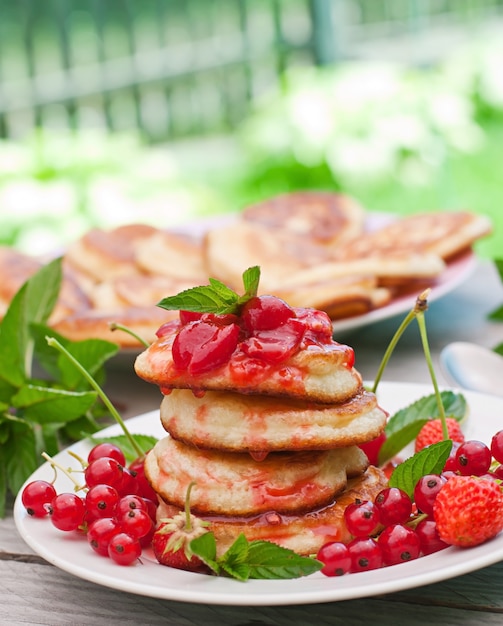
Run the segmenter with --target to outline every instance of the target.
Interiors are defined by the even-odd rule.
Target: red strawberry
[[[159,563],[175,568],[195,572],[209,572],[208,567],[196,556],[192,553],[189,542],[207,532],[208,523],[191,514],[189,506],[190,494],[193,484],[192,482],[187,489],[185,511],[177,514],[170,518],[166,518],[161,520],[152,537],[152,548],[155,556]]]
[[[430,445],[443,440],[442,422],[439,418],[429,420],[422,428],[416,437],[415,446],[415,453]],[[447,427],[449,438],[454,441],[462,443],[465,440],[464,435],[458,422],[453,418],[446,418]]]
[[[464,547],[469,547],[477,545],[496,536],[503,528],[503,494],[499,484],[495,481],[477,477],[456,475],[450,478],[440,490],[437,495],[434,505],[434,517],[440,538],[449,545]]]

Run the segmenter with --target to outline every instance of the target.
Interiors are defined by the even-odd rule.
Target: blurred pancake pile
[[[488,218],[465,211],[441,211],[405,217],[369,230],[369,213],[347,195],[327,192],[306,191],[282,195],[249,207],[224,221],[217,221],[199,237],[136,223],[108,230],[94,229],[69,245],[64,257],[65,278],[60,298],[51,321],[57,331],[73,340],[95,337],[105,338],[127,347],[139,348],[138,342],[129,334],[109,330],[110,321],[125,325],[149,342],[154,339],[156,329],[173,315],[155,306],[160,299],[204,282],[211,275],[235,289],[240,289],[242,272],[253,264],[261,267],[261,290],[281,297],[293,306],[313,307],[325,311],[334,320],[361,315],[384,306],[406,293],[424,286],[433,286],[451,262],[469,249],[475,241],[492,232]],[[40,261],[8,248],[0,248],[0,319],[19,286],[40,266]]]
[[[301,332],[298,344],[279,361],[267,355],[249,356],[248,347],[263,337],[262,331],[242,331],[235,349],[227,359],[213,367],[194,372],[175,357],[180,349],[184,355],[193,343],[181,348],[182,333],[193,333],[201,322],[172,322],[160,329],[158,339],[136,357],[135,372],[148,382],[158,385],[164,396],[161,403],[160,418],[167,435],[159,440],[146,457],[145,474],[159,498],[158,521],[183,511],[188,486],[192,484],[190,511],[207,521],[217,540],[217,551],[222,553],[243,533],[248,540],[269,540],[304,555],[314,554],[328,540],[350,541],[343,517],[344,508],[356,499],[372,500],[387,483],[385,473],[370,464],[360,445],[382,434],[388,414],[378,405],[376,395],[364,390],[361,376],[355,368],[353,348],[332,340],[331,322],[326,314],[300,308],[292,309],[291,323]],[[267,332],[267,341],[290,342],[290,324],[286,322]]]

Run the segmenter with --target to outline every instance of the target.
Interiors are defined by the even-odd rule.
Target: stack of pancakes
[[[174,326],[136,358],[135,369],[140,377],[159,386],[164,394],[160,412],[162,424],[167,433],[148,454],[145,463],[146,476],[159,497],[158,518],[169,517],[183,509],[188,486],[193,482],[190,505],[192,512],[210,523],[209,529],[215,533],[219,553],[224,552],[242,532],[250,540],[269,540],[304,555],[314,554],[327,540],[349,541],[350,537],[344,523],[343,510],[356,499],[372,499],[386,484],[386,477],[379,469],[369,465],[367,458],[358,445],[376,438],[384,429],[387,414],[378,406],[375,395],[363,389],[361,376],[353,365],[354,355],[352,349],[334,341],[301,349],[286,362],[268,368],[266,374],[236,380],[227,364],[197,377],[175,369],[170,348],[177,332]]]

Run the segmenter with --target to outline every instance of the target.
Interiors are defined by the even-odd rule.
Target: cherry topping
[[[288,320],[295,317],[295,312],[286,302],[274,296],[267,295],[252,297],[244,306],[241,312],[241,317],[243,325],[249,333],[253,333],[254,331],[271,330],[275,329],[282,325]]]
[[[172,352],[175,366],[179,369],[186,370],[192,375],[202,374],[218,367],[227,362],[237,346],[240,329],[236,324],[218,325],[201,320],[182,326],[173,343]]]
[[[283,325],[273,330],[265,330],[255,331],[254,335],[241,343],[241,350],[249,357],[262,359],[270,363],[279,363],[289,358],[298,348],[304,335],[306,328],[304,323],[294,318],[290,318]]]

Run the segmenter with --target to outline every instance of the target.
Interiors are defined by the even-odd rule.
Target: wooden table
[[[211,606],[160,600],[108,589],[72,576],[50,565],[31,551],[18,534],[11,513],[0,524],[0,622],[3,626],[25,624],[74,626],[143,624],[148,625],[164,624],[182,626],[278,626],[339,624],[347,626],[365,624],[374,626],[394,624],[421,625],[429,622],[440,625],[503,624],[503,562],[467,575],[432,585],[377,597],[323,604],[266,607]],[[427,316],[428,332],[439,381],[444,382],[438,363],[439,351],[450,341],[467,340],[491,347],[503,342],[503,323],[489,322],[486,314],[503,303],[503,290],[494,266],[487,262],[480,262],[469,280],[438,301],[432,301]],[[131,364],[123,361],[115,364],[109,374],[107,389],[113,400],[119,402],[125,418],[159,407],[159,391],[133,376]],[[401,315],[346,334],[340,339],[355,347],[358,368],[367,380],[374,377],[384,349],[401,320]],[[429,374],[423,358],[417,327],[414,323],[406,332],[385,372],[383,380],[429,382]]]

